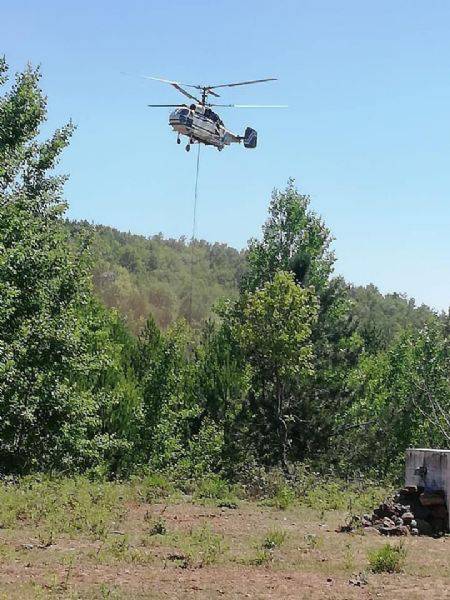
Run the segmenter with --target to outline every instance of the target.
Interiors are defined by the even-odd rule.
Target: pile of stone
[[[413,486],[406,486],[389,499],[382,503],[374,510],[372,515],[366,513],[361,519],[362,526],[376,528],[380,534],[389,536],[420,535],[438,536],[448,531],[448,512],[445,500],[445,493],[440,491],[428,492],[423,487]]]

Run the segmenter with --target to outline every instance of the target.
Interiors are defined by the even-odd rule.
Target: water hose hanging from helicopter
[[[195,189],[194,194],[193,217],[192,231],[191,244],[190,242],[191,250],[190,280],[189,307],[189,321],[191,325],[193,321],[192,306],[193,289],[194,275],[194,244],[196,237],[196,228],[198,196],[198,183],[199,175],[200,153],[200,143],[198,147],[196,163]]]

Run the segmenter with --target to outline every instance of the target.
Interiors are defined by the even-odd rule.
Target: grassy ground
[[[176,491],[162,478],[155,477],[124,484],[89,483],[85,479],[50,481],[23,480],[19,485],[0,485],[0,598],[10,599],[47,598],[208,599],[224,598],[281,599],[397,599],[450,598],[450,539],[405,538],[397,573],[372,573],[370,561],[375,552],[384,547],[387,541],[375,532],[337,533],[336,528],[345,522],[349,513],[371,509],[384,491],[373,489],[368,491],[346,490],[335,484],[319,486],[299,496],[284,488],[279,488],[269,499],[254,501],[240,499],[224,485],[214,481],[189,490],[189,494]],[[378,567],[386,555],[385,548],[378,558]],[[399,541],[388,542],[396,547]]]

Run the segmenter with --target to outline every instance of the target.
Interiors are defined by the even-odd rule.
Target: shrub
[[[205,525],[191,531],[188,538],[180,539],[180,546],[188,558],[190,564],[196,563],[201,566],[211,565],[217,562],[219,558],[226,550],[226,545],[223,537],[213,531],[211,527]]]
[[[275,507],[281,510],[285,510],[294,503],[295,499],[296,499],[294,490],[289,486],[286,483],[277,488],[273,496],[263,501],[263,505]]]
[[[137,481],[136,486],[137,495],[140,500],[144,502],[153,502],[159,499],[170,497],[175,491],[175,487],[165,475],[159,473],[155,473],[147,476],[142,479]]]
[[[306,546],[309,550],[314,550],[322,546],[323,542],[323,538],[313,533],[308,533],[304,535],[304,538]]]
[[[398,573],[402,571],[406,556],[406,550],[401,543],[395,547],[389,544],[385,544],[380,548],[369,553],[368,557],[371,570],[375,573]]]
[[[217,476],[209,476],[198,483],[197,487],[194,493],[194,500],[208,500],[212,501],[234,503],[236,498],[234,491],[227,482]]]
[[[280,547],[284,542],[286,538],[286,532],[279,530],[275,530],[267,534],[262,543],[262,546],[264,549],[271,550],[277,547]]]
[[[264,548],[257,551],[254,556],[242,562],[252,566],[260,566],[270,564],[273,560],[273,553],[269,550]]]
[[[161,517],[158,517],[152,524],[150,528],[149,533],[151,536],[156,535],[164,535],[167,533],[167,529],[165,520]]]
[[[300,502],[305,505],[322,511],[331,510],[346,510],[359,513],[369,509],[380,502],[387,494],[386,489],[369,481],[365,481],[361,483],[351,483],[338,479],[332,481],[317,477],[315,483],[305,493]]]

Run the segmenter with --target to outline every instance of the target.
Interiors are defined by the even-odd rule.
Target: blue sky
[[[196,153],[186,154],[167,125],[168,109],[146,109],[146,103],[170,103],[182,100],[175,90],[163,84],[123,75],[122,72],[152,75],[196,83],[216,83],[274,76],[280,81],[223,91],[221,101],[240,103],[287,103],[288,110],[221,110],[226,126],[240,134],[248,124],[259,131],[259,146],[254,152],[234,145],[220,153],[210,148],[202,148],[197,229],[199,237],[240,247],[261,230],[272,188],[284,186],[289,176],[295,178],[301,191],[311,195],[313,208],[322,215],[336,237],[337,271],[356,284],[374,283],[384,292],[399,291],[442,310],[450,305],[450,3],[446,1],[284,1],[250,0],[124,1],[3,0],[0,27],[0,51],[5,53],[12,69],[21,69],[28,60],[42,65],[44,88],[49,97],[49,131],[71,118],[79,127],[60,165],[71,177],[66,189],[70,210],[69,215],[147,235],[161,232],[174,237],[191,234]]]

